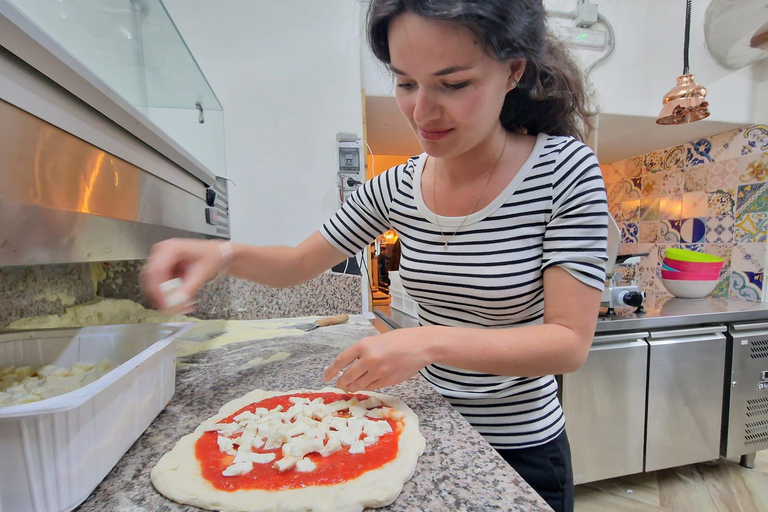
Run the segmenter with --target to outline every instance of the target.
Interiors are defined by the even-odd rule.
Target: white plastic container
[[[393,308],[413,317],[418,318],[418,306],[414,299],[409,296],[404,290],[395,290],[390,287],[390,296],[391,300],[390,305]]]
[[[38,402],[0,408],[0,512],[52,512],[71,511],[85,500],[168,403],[175,391],[175,340],[193,324],[134,324],[68,329],[16,332],[0,335],[0,365],[31,366],[53,365],[67,367],[78,361],[92,363],[107,358],[117,367],[97,380],[75,391]]]

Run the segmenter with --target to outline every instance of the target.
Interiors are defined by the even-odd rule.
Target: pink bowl
[[[725,262],[698,262],[684,261],[665,258],[663,263],[676,270],[684,272],[715,273],[719,273]]]
[[[662,279],[675,280],[707,281],[719,280],[719,272],[694,272],[672,271],[661,270]]]

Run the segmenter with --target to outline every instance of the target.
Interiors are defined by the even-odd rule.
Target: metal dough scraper
[[[334,316],[321,318],[311,323],[307,323],[294,325],[290,326],[289,328],[297,329],[307,331],[307,332],[315,329],[319,327],[323,327],[341,324],[345,323],[350,319],[348,314]]]

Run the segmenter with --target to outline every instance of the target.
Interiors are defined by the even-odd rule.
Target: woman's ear
[[[515,58],[509,60],[509,65],[510,73],[508,78],[507,87],[507,92],[508,92],[515,88],[521,79],[525,71],[527,63],[527,60],[523,58]]]

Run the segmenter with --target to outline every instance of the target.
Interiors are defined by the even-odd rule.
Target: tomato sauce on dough
[[[365,454],[350,454],[348,446],[325,457],[316,452],[306,456],[316,464],[316,469],[311,472],[299,472],[294,469],[281,472],[271,466],[282,457],[282,447],[271,450],[255,449],[253,453],[276,453],[275,461],[264,464],[254,464],[253,470],[244,475],[224,477],[221,472],[233,463],[234,456],[221,452],[217,444],[218,432],[205,432],[195,444],[195,455],[201,466],[202,476],[216,488],[224,491],[247,490],[256,489],[274,491],[312,486],[327,486],[339,484],[356,478],[368,471],[379,468],[396,458],[398,447],[398,441],[402,427],[399,421],[386,419],[392,427],[392,432],[382,435],[376,444],[365,447]],[[246,411],[252,412],[260,406],[271,410],[280,405],[286,410],[293,405],[288,399],[292,397],[307,398],[313,400],[319,397],[327,404],[356,397],[361,401],[366,400],[370,396],[359,394],[307,393],[275,396],[247,405],[219,423],[232,422],[234,417]]]

